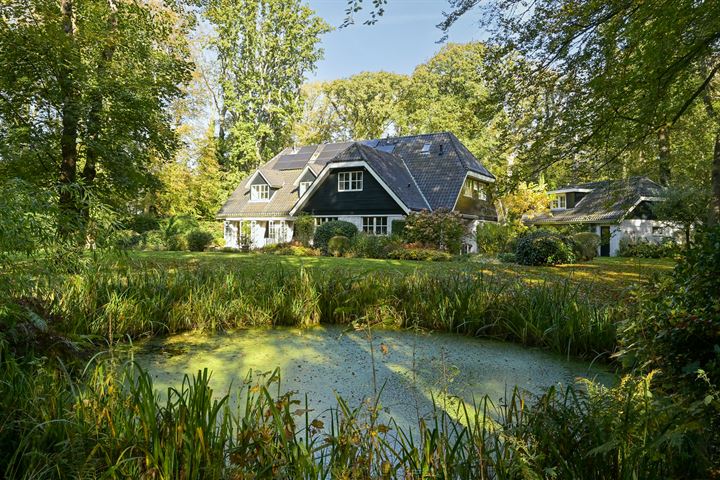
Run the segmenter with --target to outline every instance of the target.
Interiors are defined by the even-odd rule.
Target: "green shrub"
[[[314,218],[306,213],[301,213],[296,219],[294,223],[294,239],[306,247],[309,246],[310,242],[313,238],[313,234],[315,229]]]
[[[575,253],[577,260],[589,261],[596,257],[601,241],[599,235],[592,232],[581,232],[571,236],[574,241]]]
[[[317,228],[314,235],[313,246],[326,253],[328,249],[328,243],[333,236],[343,236],[352,239],[358,232],[357,227],[352,223],[344,221],[330,221],[324,223]]]
[[[152,230],[144,233],[141,245],[144,250],[158,251],[167,249],[165,237],[162,231],[158,230]]]
[[[141,243],[143,239],[142,235],[133,230],[119,230],[115,235],[115,244],[116,248],[123,249],[130,249],[137,248]]]
[[[175,234],[168,237],[167,242],[167,249],[171,251],[185,251],[189,248],[187,239],[185,235],[179,234]]]
[[[511,252],[514,246],[513,243],[518,234],[526,227],[512,224],[502,224],[491,222],[485,222],[478,225],[476,231],[476,238],[478,249],[478,253],[488,256],[495,256],[501,253]]]
[[[426,210],[412,213],[406,217],[406,222],[403,232],[404,239],[410,243],[419,243],[440,250],[446,250],[454,254],[460,253],[467,230],[459,213],[445,209],[438,209],[432,212]]]
[[[194,251],[199,252],[203,251],[209,247],[213,242],[213,235],[209,232],[201,230],[194,230],[188,234],[186,238],[188,247],[190,251]]]
[[[302,244],[295,242],[293,243],[280,243],[266,246],[256,251],[263,253],[269,253],[277,255],[302,256],[317,256],[321,255],[320,250],[302,245]]]
[[[498,259],[499,260],[503,263],[517,263],[516,256],[514,253],[501,253],[497,255]]]
[[[536,230],[524,236],[518,241],[515,254],[517,262],[524,265],[552,265],[566,263],[572,263],[574,260],[574,254],[568,240],[556,233],[545,230]]]
[[[360,233],[354,237],[352,242],[351,251],[355,257],[364,258],[375,258],[379,259],[386,258],[389,252],[398,248],[401,248],[401,244],[397,236],[393,234],[392,236],[372,235],[364,233]]]
[[[406,220],[393,220],[391,223],[391,233],[396,236],[402,240],[405,240],[404,233],[406,225]]]
[[[387,257],[392,259],[426,261],[448,261],[452,259],[452,255],[447,252],[428,248],[399,248],[388,253]]]
[[[341,235],[337,235],[332,237],[328,243],[328,252],[334,256],[338,257],[342,256],[350,249],[351,243],[349,238]]]
[[[672,241],[668,241],[661,243],[648,242],[648,240],[624,236],[619,243],[618,256],[624,257],[645,258],[669,258],[674,256],[678,253],[679,249],[676,243]]]
[[[159,229],[160,224],[158,219],[155,215],[149,214],[139,214],[130,218],[130,219],[127,223],[128,228],[138,233],[144,233],[148,231],[155,230]]]

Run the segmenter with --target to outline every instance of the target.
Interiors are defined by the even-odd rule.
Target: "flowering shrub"
[[[403,230],[403,238],[410,243],[419,243],[440,250],[445,250],[456,254],[461,252],[463,238],[468,232],[459,213],[444,209],[438,209],[432,212],[425,210],[418,212],[414,212],[407,216]]]

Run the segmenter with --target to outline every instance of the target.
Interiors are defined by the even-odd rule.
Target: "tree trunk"
[[[667,124],[658,130],[658,140],[659,152],[658,157],[659,177],[659,181],[661,185],[666,187],[669,186],[671,179],[670,156],[670,147],[669,130]]]
[[[60,68],[59,85],[62,96],[61,114],[62,118],[61,149],[61,160],[59,176],[59,205],[58,232],[61,236],[66,237],[73,232],[77,218],[78,208],[77,195],[73,189],[76,181],[78,152],[77,144],[79,112],[78,101],[72,66],[74,60],[70,54],[74,49],[74,39],[73,10],[72,0],[61,0],[60,6],[63,19],[63,27],[68,40],[68,56],[64,60]]]
[[[709,226],[716,226],[720,221],[720,131],[718,131],[715,136],[715,140],[712,165],[711,170],[711,179],[712,185],[711,202],[708,220]]]

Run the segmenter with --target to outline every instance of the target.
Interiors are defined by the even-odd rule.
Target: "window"
[[[431,144],[429,143],[425,143],[422,148],[421,153],[425,154],[429,154],[430,152]]]
[[[276,243],[285,241],[287,228],[284,221],[274,221],[270,220],[272,221],[268,221],[266,233],[266,238],[272,243]]]
[[[299,187],[299,195],[301,198],[313,182],[300,182]]]
[[[665,228],[661,226],[653,226],[652,229],[652,235],[655,236],[665,236]]]
[[[566,207],[566,195],[564,194],[557,194],[552,198],[551,203],[551,209],[565,209]]]
[[[480,200],[486,200],[487,198],[483,184],[479,181],[475,179],[468,178],[465,183],[463,187],[463,194],[465,197],[472,198]]]
[[[339,217],[315,217],[315,227],[320,226],[320,225],[329,221],[337,221]]]
[[[251,185],[251,201],[268,201],[270,198],[270,189],[269,185],[265,184],[259,185]]]
[[[363,232],[368,233],[374,235],[388,235],[387,221],[387,217],[363,217]]]
[[[351,171],[349,172],[342,172],[338,173],[338,192],[355,191],[363,191],[363,171]]]

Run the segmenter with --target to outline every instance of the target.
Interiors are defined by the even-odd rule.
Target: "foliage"
[[[116,239],[116,247],[120,249],[132,249],[140,246],[143,240],[143,235],[140,234],[133,230],[122,230],[117,232]]]
[[[162,231],[158,230],[151,230],[143,234],[141,244],[142,248],[146,250],[156,251],[163,250],[167,249],[166,237]]]
[[[169,236],[165,240],[165,245],[167,248],[167,250],[174,251],[185,251],[189,250],[189,246],[187,237],[182,234],[174,234]]]
[[[692,231],[705,224],[708,218],[708,207],[710,204],[710,198],[709,193],[706,189],[691,185],[668,189],[665,193],[663,201],[655,202],[652,207],[653,213],[657,216],[658,220],[668,222],[670,226],[676,225],[681,227],[685,235],[685,241],[688,245],[691,241],[691,235]]]
[[[567,239],[556,233],[545,230],[536,230],[529,233],[518,240],[515,254],[518,263],[525,265],[552,265],[566,263],[572,263],[575,259],[572,247],[569,243]]]
[[[355,257],[366,258],[379,258],[377,259],[387,258],[389,252],[400,247],[400,243],[397,236],[393,233],[393,236],[376,235],[372,235],[364,233],[360,233],[353,238],[351,252]]]
[[[620,240],[619,244],[618,255],[622,257],[651,258],[667,258],[674,257],[678,251],[677,244],[670,240],[660,243],[650,242],[645,239],[625,236]]]
[[[432,212],[426,210],[411,213],[407,216],[404,231],[404,237],[407,242],[414,243],[420,243],[441,250],[446,250],[454,254],[460,253],[463,239],[467,232],[459,213],[445,209],[437,209]]]
[[[508,224],[504,224],[492,222],[484,222],[479,224],[476,229],[476,240],[478,248],[478,253],[488,256],[495,256],[501,253],[507,253],[514,250],[514,244],[518,236],[527,228],[520,223]]]
[[[294,238],[306,247],[309,246],[310,242],[313,238],[315,227],[315,221],[313,217],[305,213],[302,213],[296,217],[294,224]]]
[[[637,291],[642,308],[638,316],[628,318],[622,326],[621,343],[624,348],[620,357],[628,364],[637,364],[646,371],[659,369],[664,383],[672,388],[693,392],[707,390],[707,385],[696,377],[700,368],[706,373],[711,385],[720,385],[720,299],[717,294],[720,289],[720,277],[717,273],[720,269],[720,229],[716,228],[698,233],[698,241],[679,261],[671,277],[660,281],[649,291]]]
[[[321,251],[301,244],[293,243],[281,243],[263,247],[260,251],[270,253],[277,255],[304,256],[312,257],[321,255]]]
[[[447,252],[429,248],[405,247],[401,248],[397,248],[387,253],[387,258],[402,260],[431,261],[448,261],[452,259],[452,256]]]
[[[132,230],[140,234],[142,234],[148,231],[153,230],[159,229],[160,225],[159,220],[155,215],[142,213],[132,216],[127,223],[127,227]]]
[[[313,246],[325,252],[328,250],[328,244],[331,238],[340,235],[352,239],[357,233],[357,227],[352,223],[344,221],[330,221],[324,223],[316,228],[313,242]]]
[[[580,232],[572,235],[572,238],[576,247],[575,255],[578,260],[589,261],[596,257],[601,243],[600,237],[596,233],[590,232]]]
[[[517,263],[516,257],[515,253],[499,253],[497,256],[499,260],[503,263]]]
[[[392,234],[396,236],[400,239],[404,240],[404,232],[406,224],[406,220],[392,220],[391,225],[391,230]]]
[[[549,210],[550,200],[543,182],[536,184],[524,182],[519,182],[515,188],[510,192],[505,194],[498,198],[498,213],[501,220],[506,223],[519,223],[524,218],[532,218]]]
[[[209,232],[201,230],[192,230],[187,236],[187,241],[188,247],[190,251],[203,251],[209,247],[214,241],[213,235]]]
[[[336,257],[340,257],[350,250],[351,242],[349,238],[341,235],[337,235],[332,237],[328,243],[328,247],[327,249],[330,254]]]

